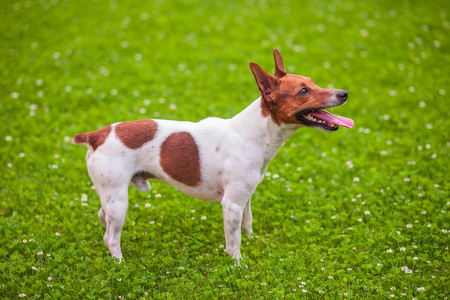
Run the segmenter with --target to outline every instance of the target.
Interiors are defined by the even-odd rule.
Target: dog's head
[[[263,116],[271,116],[272,120],[278,125],[285,124],[296,124],[316,128],[325,131],[336,131],[341,126],[352,128],[354,124],[353,120],[343,117],[333,115],[323,109],[330,108],[344,104],[347,100],[348,94],[346,90],[325,89],[321,88],[314,83],[311,78],[298,75],[293,75],[286,72],[280,52],[274,48],[275,64],[275,77],[269,74],[255,63],[250,63],[250,68],[254,75],[262,97],[261,107]]]

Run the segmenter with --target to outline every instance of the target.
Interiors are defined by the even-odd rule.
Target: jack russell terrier
[[[310,127],[329,132],[336,131],[341,126],[352,128],[355,123],[350,119],[332,114],[322,109],[338,106],[346,102],[348,94],[346,90],[324,89],[316,85],[309,77],[287,74],[280,52],[274,48],[275,66],[275,73],[273,77],[255,63],[250,63],[250,68],[262,95],[240,113],[230,119],[210,117],[197,123],[165,120],[144,120],[116,123],[99,130],[75,135],[73,143],[89,146],[86,157],[88,171],[101,201],[101,206],[98,215],[106,229],[104,237],[104,241],[113,256],[121,260],[122,256],[120,238],[128,206],[128,187],[130,183],[141,191],[145,192],[151,189],[148,179],[156,179],[169,184],[190,196],[209,201],[218,202],[222,205],[226,243],[226,252],[238,262],[242,257],[240,252],[241,238],[241,227],[245,229],[247,235],[251,238],[252,226],[251,197],[259,183],[263,180],[268,165],[289,136],[301,127]]]

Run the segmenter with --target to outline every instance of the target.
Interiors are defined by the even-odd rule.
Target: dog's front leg
[[[229,198],[226,192],[221,203],[223,210],[224,226],[226,241],[226,247],[225,252],[229,254],[232,257],[237,260],[237,264],[240,265],[239,261],[242,257],[240,252],[241,238],[241,226],[244,207],[247,201],[248,197],[242,198]]]

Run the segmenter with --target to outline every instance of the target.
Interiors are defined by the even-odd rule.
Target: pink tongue
[[[354,121],[351,119],[345,117],[339,116],[334,115],[326,111],[322,110],[317,111],[309,113],[316,118],[326,121],[331,124],[335,124],[341,126],[347,127],[348,128],[352,128],[354,125]]]

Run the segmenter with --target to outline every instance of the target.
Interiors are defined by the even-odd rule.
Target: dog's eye
[[[303,96],[307,94],[308,92],[309,91],[305,88],[302,88],[299,93],[299,94]]]

